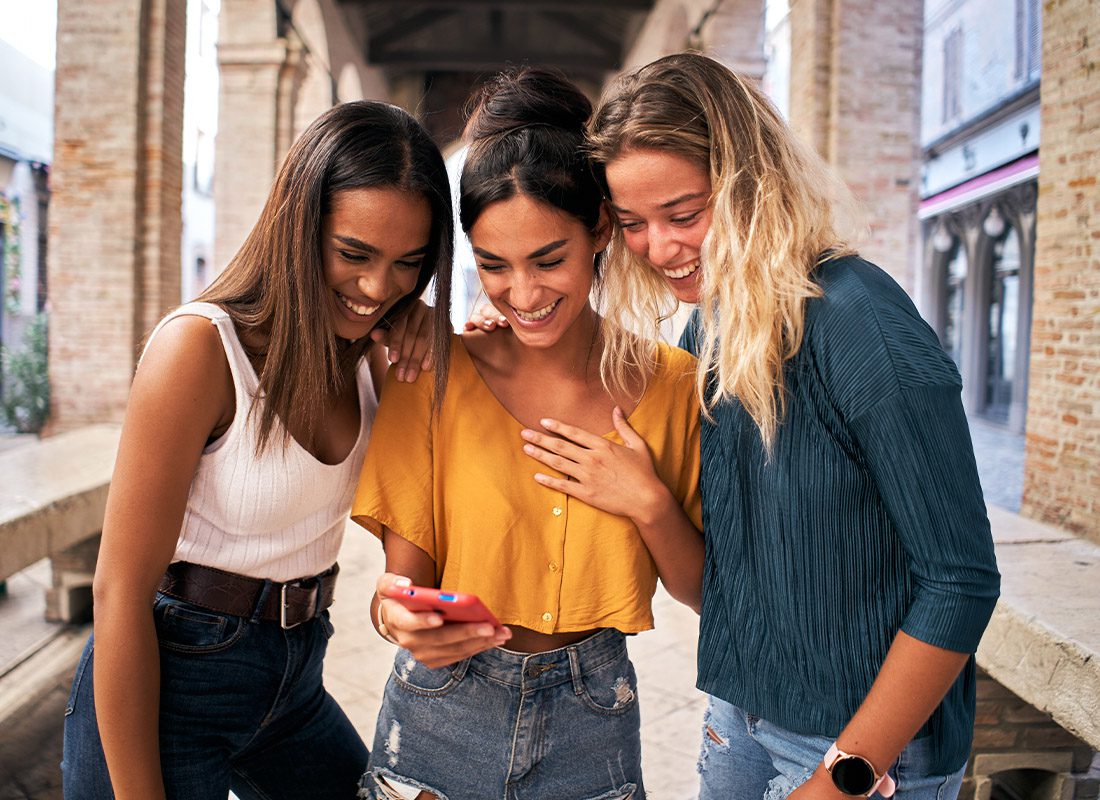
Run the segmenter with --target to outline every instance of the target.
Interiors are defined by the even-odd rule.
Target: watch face
[[[832,767],[832,776],[834,784],[838,789],[846,794],[854,796],[865,796],[874,787],[875,775],[872,766],[864,759],[857,756],[848,756],[837,761]]]

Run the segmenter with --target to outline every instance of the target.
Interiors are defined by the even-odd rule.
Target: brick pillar
[[[792,46],[790,109],[792,126],[827,159],[859,200],[870,235],[860,246],[862,253],[893,275],[910,293],[915,289],[918,259],[919,114],[923,3],[906,0],[791,0],[790,11]]]
[[[760,83],[764,73],[766,62],[763,50],[764,38],[764,3],[760,0],[740,0],[733,4],[725,3],[717,7],[702,25],[698,44],[703,51],[716,57],[733,70]]]
[[[59,0],[55,114],[55,154],[51,172],[48,266],[50,307],[50,376],[52,395],[50,430],[55,432],[93,422],[121,419],[141,339],[155,320],[180,299],[180,263],[185,4],[168,0]]]
[[[1095,0],[1051,0],[1043,3],[1043,28],[1040,171],[1033,296],[1023,513],[1100,542],[1100,233],[1100,112],[1097,105],[1097,64],[1100,60],[1100,4]]]
[[[220,75],[219,126],[215,159],[215,227],[214,266],[219,272],[230,261],[255,223],[268,193],[278,164],[290,144],[294,118],[293,108],[302,60],[300,43],[281,37],[276,16],[276,4],[268,0],[223,0],[221,5],[218,53]]]

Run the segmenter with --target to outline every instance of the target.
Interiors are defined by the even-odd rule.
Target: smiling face
[[[612,208],[622,230],[626,247],[660,274],[678,300],[688,303],[698,303],[701,280],[700,259],[704,239],[710,227],[711,213],[710,206],[711,184],[708,171],[695,161],[671,152],[651,149],[632,149],[622,153],[606,164],[606,177],[612,200]]]
[[[567,213],[522,195],[489,204],[470,228],[469,236],[477,261],[481,281],[491,303],[507,318],[520,342],[533,347],[552,347],[581,319],[592,313],[589,296],[594,278],[593,257],[606,245],[608,225],[598,237],[589,232],[581,221]]]
[[[420,195],[392,187],[372,187],[345,190],[332,196],[330,212],[324,218],[322,228],[322,258],[325,282],[332,294],[331,312],[335,334],[343,339],[356,340],[366,335],[395,303],[414,289],[428,247],[431,228],[431,210],[427,199]]]

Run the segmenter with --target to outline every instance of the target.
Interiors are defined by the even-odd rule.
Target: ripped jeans
[[[361,782],[360,797],[387,800],[417,795],[419,789],[448,800],[643,800],[636,677],[627,653],[624,635],[615,629],[605,629],[580,642],[557,650],[527,654],[496,648],[440,669],[429,669],[401,648],[386,686],[368,769]]]
[[[811,776],[835,738],[792,732],[746,712],[712,695],[704,719],[701,753],[698,766],[701,777],[699,800],[783,800]],[[924,738],[911,741],[889,772],[898,783],[894,800],[955,800],[960,790],[965,764],[951,776],[930,774],[931,740]]]

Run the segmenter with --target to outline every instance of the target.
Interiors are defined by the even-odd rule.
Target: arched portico
[[[53,431],[121,417],[141,339],[163,311],[179,301],[180,161],[184,63],[184,4],[165,0],[59,0],[55,140],[48,254]],[[595,13],[581,0],[481,3],[468,6],[456,0],[426,4],[355,0],[223,0],[219,49],[222,109],[216,159],[217,238],[213,268],[224,266],[252,224],[282,155],[296,131],[336,87],[337,98],[392,97],[415,108],[435,70],[484,70],[486,53],[439,48],[437,36],[453,35],[457,23],[478,43],[504,41],[521,50],[528,45],[508,37],[552,25],[563,59],[595,83],[621,64],[636,65],[687,46],[702,47],[746,74],[761,74],[763,0],[609,0]],[[1027,405],[1028,457],[1024,512],[1095,537],[1100,517],[1096,415],[1098,347],[1091,327],[1097,314],[1096,259],[1093,237],[1098,159],[1091,67],[1100,39],[1092,0],[1069,0],[1043,6],[1042,144],[1034,277],[1034,318]],[[871,224],[871,239],[861,249],[914,290],[921,5],[902,0],[791,0],[791,121],[851,185]],[[305,47],[321,52],[328,57],[311,59]]]

